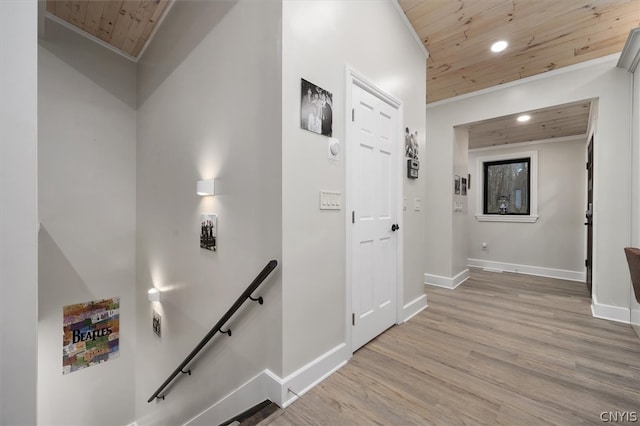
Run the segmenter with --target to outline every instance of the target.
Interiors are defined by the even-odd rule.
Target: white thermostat
[[[329,138],[328,143],[328,158],[334,160],[338,160],[341,149],[340,143],[338,139],[334,138]]]

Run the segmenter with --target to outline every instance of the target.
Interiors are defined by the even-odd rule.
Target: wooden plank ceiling
[[[427,63],[427,102],[430,103],[512,81],[621,51],[631,29],[640,26],[640,0],[398,0],[407,17],[430,54]],[[46,0],[47,12],[100,39],[133,58],[137,58],[171,0]],[[489,46],[497,40],[509,41],[508,49],[498,54],[490,53]]]
[[[530,120],[524,123],[518,122],[517,117],[522,114],[514,114],[467,125],[469,132],[469,149],[489,147],[521,142],[545,140],[570,136],[585,135],[585,143],[591,107],[591,100],[561,105],[541,110],[529,111],[525,114],[530,116]]]
[[[418,35],[430,53],[427,63],[427,103],[434,102],[564,67],[621,51],[631,29],[640,26],[640,0],[398,0]],[[490,45],[499,40],[506,40],[509,44],[506,50],[498,54],[490,52]]]
[[[166,8],[170,0],[50,0],[46,0],[47,12],[52,14],[87,33],[100,39],[133,58],[138,57]]]
[[[631,29],[640,26],[640,0],[397,0],[430,54],[427,63],[427,104],[575,64],[621,51]],[[135,60],[140,54],[171,0],[46,0],[47,12],[116,48]],[[586,131],[590,102],[549,110],[529,112],[533,119],[528,123],[516,123],[511,116],[470,126],[470,148],[580,134]],[[506,50],[498,54],[490,52],[490,45],[497,40],[506,40],[509,44]]]

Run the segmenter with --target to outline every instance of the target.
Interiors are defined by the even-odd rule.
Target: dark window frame
[[[519,158],[511,158],[503,160],[487,161],[483,163],[483,215],[489,215],[504,216],[508,215],[517,216],[531,216],[531,157],[521,157]],[[527,163],[527,181],[526,202],[527,208],[526,212],[517,213],[515,212],[508,212],[504,214],[496,213],[488,213],[488,193],[489,187],[488,178],[488,168],[493,166],[513,164],[515,163]]]

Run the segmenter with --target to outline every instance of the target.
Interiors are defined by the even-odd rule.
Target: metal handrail
[[[231,307],[181,363],[162,384],[147,401],[149,403],[155,399],[165,399],[165,395],[159,396],[162,391],[181,373],[191,375],[191,369],[185,371],[185,368],[193,359],[207,344],[214,336],[218,332],[231,335],[231,330],[222,331],[222,328],[236,312],[247,299],[260,302],[258,304],[263,304],[263,297],[253,298],[251,295],[277,266],[277,260],[271,260],[256,277],[253,281]]]

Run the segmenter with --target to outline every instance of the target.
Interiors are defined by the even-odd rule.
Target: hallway
[[[614,415],[626,415],[627,421],[640,417],[640,342],[629,325],[596,319],[591,316],[589,295],[585,285],[575,282],[508,273],[492,273],[472,268],[471,278],[455,290],[428,287],[429,307],[406,324],[394,327],[358,351],[347,365],[307,393],[285,410],[278,410],[260,424],[283,425],[327,425],[382,424],[388,425],[515,424],[600,424]]]

